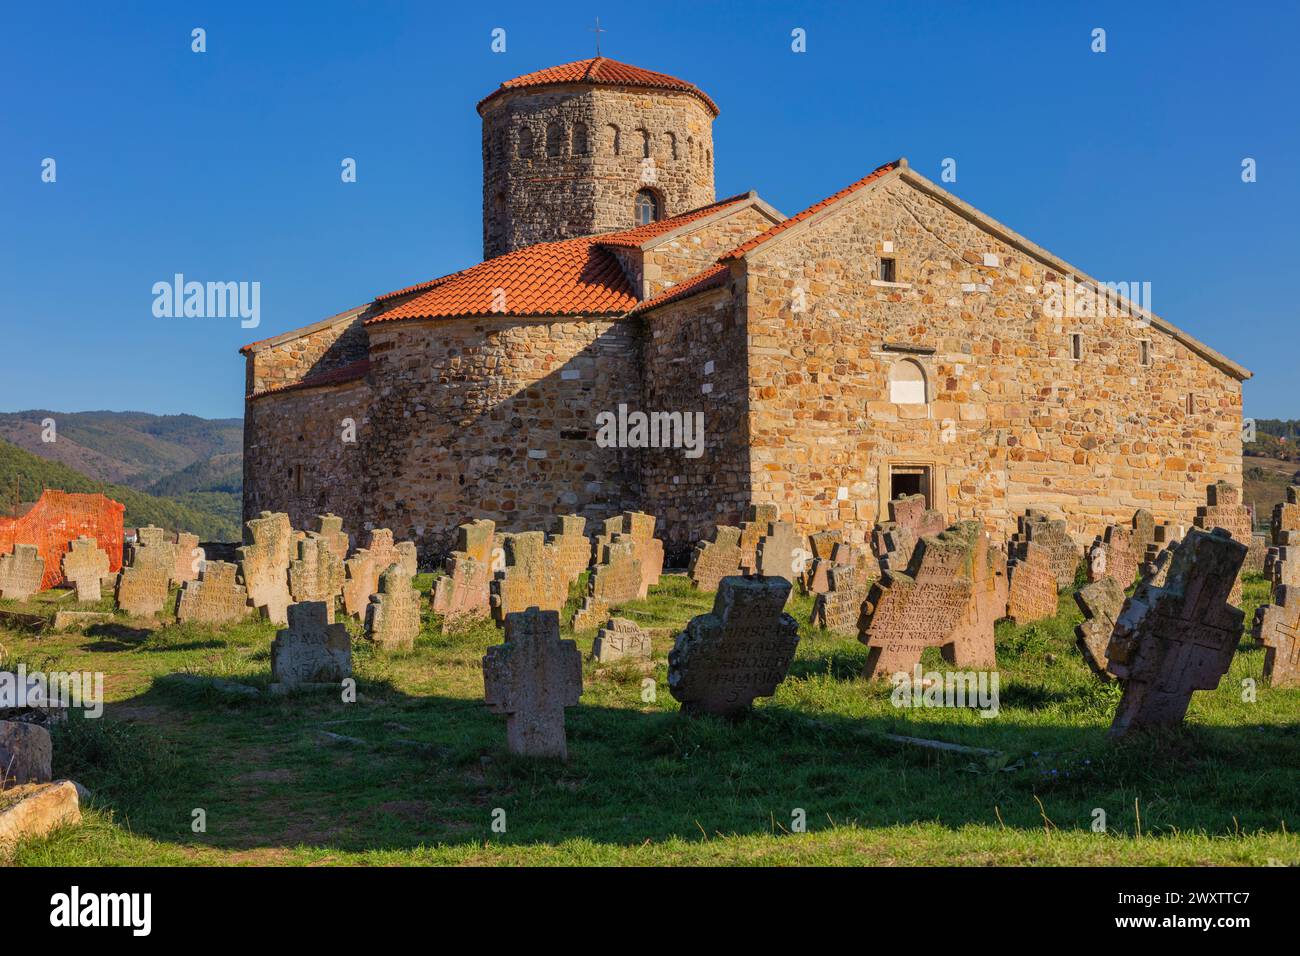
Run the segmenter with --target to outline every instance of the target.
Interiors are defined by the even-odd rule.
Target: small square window
[[[1075,333],[1070,335],[1071,345],[1071,358],[1075,361],[1081,361],[1083,356],[1083,345],[1082,334]]]
[[[896,260],[893,258],[880,258],[880,281],[889,282],[896,282]]]
[[[1140,364],[1143,366],[1149,366],[1152,364],[1151,355],[1151,344],[1149,340],[1141,340],[1139,344],[1140,348]]]

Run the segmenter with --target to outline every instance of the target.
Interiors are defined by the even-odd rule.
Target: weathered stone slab
[[[720,584],[711,613],[694,617],[677,637],[669,657],[668,688],[687,714],[739,715],[749,710],[755,697],[771,696],[785,677],[795,655],[799,639],[797,622],[782,610],[789,598],[791,583],[782,577],[727,577]]]
[[[55,632],[79,631],[93,625],[112,621],[113,615],[108,612],[84,611],[57,611],[53,619],[52,628]]]
[[[1085,616],[1085,620],[1075,627],[1076,643],[1088,665],[1101,680],[1110,681],[1114,679],[1108,668],[1107,649],[1114,626],[1125,600],[1125,592],[1112,578],[1104,577],[1076,591],[1074,597],[1076,603]]]
[[[287,515],[264,512],[262,517],[245,523],[245,538],[251,542],[238,548],[240,576],[247,590],[251,604],[263,618],[277,624],[287,623],[287,609],[291,601],[289,585],[289,546],[292,540],[292,532]]]
[[[288,607],[288,628],[278,631],[271,648],[271,664],[274,683],[270,688],[273,693],[284,692],[305,684],[338,683],[352,675],[351,640],[346,625],[329,623],[325,602],[302,602]]]
[[[342,530],[343,518],[332,513],[327,513],[315,516],[317,526],[316,533],[319,538],[323,539],[336,558],[340,566],[347,559],[350,546],[349,536]]]
[[[548,542],[555,550],[559,568],[564,575],[567,583],[572,583],[589,567],[592,556],[592,544],[585,532],[586,519],[580,516],[571,514],[556,517],[556,527]],[[484,553],[481,561],[486,567],[490,561],[490,548],[491,534],[488,535],[489,550]],[[662,566],[662,549],[660,555],[660,563]]]
[[[637,543],[621,533],[616,533],[610,543],[605,546],[601,561],[594,569],[588,579],[588,591],[582,607],[575,613],[572,624],[574,630],[584,630],[595,627],[608,617],[610,609],[647,596],[646,583],[638,553]]]
[[[517,534],[505,535],[503,539],[505,567],[496,572],[490,584],[490,599],[493,617],[499,624],[503,624],[508,614],[524,611],[531,607],[559,612],[564,606],[568,597],[568,582],[559,564],[559,558],[555,548],[547,544],[543,532],[526,532]]]
[[[781,521],[774,521],[769,523],[766,533],[758,540],[756,557],[759,574],[768,577],[781,577],[793,584],[805,569],[808,555],[803,535],[799,534],[792,523]]]
[[[877,560],[881,571],[888,570],[905,571],[910,562],[914,548],[923,535],[938,535],[947,527],[946,517],[939,511],[927,508],[924,495],[903,495],[888,502],[888,520],[877,524],[871,534],[871,551]]]
[[[1123,682],[1123,694],[1111,728],[1111,736],[1122,736],[1138,728],[1180,725],[1195,690],[1213,690],[1227,671],[1242,633],[1244,612],[1227,602],[1248,549],[1222,529],[1209,533],[1193,528],[1175,553],[1164,588],[1143,583],[1125,604],[1117,620],[1107,651],[1110,671]]]
[[[16,600],[27,600],[40,590],[45,571],[44,561],[36,545],[16,544],[11,553],[0,556],[0,598]]]
[[[372,595],[367,610],[365,624],[365,635],[385,650],[411,649],[421,626],[419,592],[411,586],[411,576],[402,563],[394,561],[380,576],[378,592]]]
[[[1207,505],[1198,507],[1194,522],[1194,527],[1207,531],[1222,528],[1229,532],[1233,539],[1249,547],[1253,536],[1253,523],[1249,509],[1242,505],[1240,489],[1228,482],[1220,481],[1207,487]],[[1230,603],[1240,605],[1242,596],[1242,582],[1239,574],[1231,592]]]
[[[595,541],[593,567],[602,561],[606,546],[614,540],[616,535],[623,535],[625,539],[633,542],[635,555],[640,563],[645,588],[658,584],[662,571],[664,556],[663,541],[654,538],[655,516],[640,512],[625,512],[618,517],[609,519],[604,523],[604,531]]]
[[[990,544],[978,521],[961,522],[938,535],[925,535],[917,545],[906,573],[889,570],[870,589],[859,623],[859,640],[870,648],[864,676],[870,679],[888,679],[897,672],[912,672],[926,646],[945,647],[945,657],[966,666],[977,666],[970,661],[988,661],[993,654],[993,623],[1005,611],[1007,595],[1005,556]]]
[[[171,584],[179,586],[188,581],[197,579],[199,568],[205,559],[205,552],[199,545],[199,536],[186,532],[177,532],[174,541],[176,552],[176,562],[171,577]]]
[[[415,542],[407,541],[394,543],[393,532],[389,529],[372,529],[366,549],[371,553],[376,568],[385,569],[393,562],[401,564],[409,577],[413,578],[418,572],[418,554]]]
[[[740,527],[720,525],[716,527],[713,541],[702,540],[696,544],[690,560],[688,575],[694,587],[702,591],[715,591],[722,578],[741,574]]]
[[[1006,615],[1019,625],[1056,616],[1057,608],[1057,579],[1052,567],[1049,554],[1045,547],[1032,540],[1027,540],[1019,545],[1016,556],[1008,561],[1008,574],[1009,588]]]
[[[810,554],[810,562],[800,577],[799,583],[803,593],[818,595],[826,593],[829,587],[829,571],[833,564],[833,555],[836,548],[843,544],[841,531],[820,531],[807,536]]]
[[[186,582],[179,593],[177,604],[177,618],[181,623],[192,622],[220,624],[238,621],[253,613],[253,608],[249,605],[247,589],[236,581],[237,565],[219,561],[209,561],[204,563],[197,580]]]
[[[629,619],[616,617],[609,620],[598,632],[593,642],[592,657],[602,663],[611,663],[626,659],[647,660],[651,658],[651,640],[649,634]]]
[[[99,548],[96,539],[81,536],[70,543],[69,550],[62,556],[62,568],[65,579],[75,586],[78,601],[85,603],[98,602],[102,596],[101,588],[104,579],[109,577],[109,555]]]
[[[34,783],[48,783],[52,778],[52,739],[49,730],[37,724],[23,721],[0,720],[0,789]]]
[[[1261,533],[1254,533],[1251,538],[1248,548],[1247,557],[1243,565],[1243,573],[1261,574],[1263,572],[1265,556],[1268,549],[1268,536]]]
[[[581,657],[574,641],[559,639],[559,615],[555,610],[530,609],[505,615],[505,643],[489,647],[482,661],[486,704],[492,712],[507,715],[507,745],[510,752],[524,756],[567,759],[564,709],[577,704],[582,692],[582,670]]]
[[[297,557],[290,562],[288,574],[290,594],[294,602],[322,602],[327,605],[329,621],[333,624],[336,599],[342,592],[344,581],[344,568],[333,547],[333,543],[315,532],[310,532],[303,538],[297,541]]]
[[[766,532],[771,523],[780,520],[779,507],[774,503],[750,504],[745,520],[740,527],[741,568],[743,573],[756,573],[758,569],[757,549],[759,540]]]
[[[1097,537],[1089,552],[1089,581],[1095,581],[1104,576],[1111,577],[1126,590],[1135,579],[1142,555],[1134,549],[1133,528],[1109,524],[1102,535]]]
[[[459,526],[457,546],[445,561],[445,576],[436,581],[432,604],[433,611],[442,615],[449,624],[459,620],[489,616],[490,610],[491,556],[495,531],[494,521],[481,519]],[[561,530],[557,538],[567,538],[563,545],[556,545],[557,553],[562,556],[565,548],[569,550],[570,567],[578,562],[572,554],[576,546],[581,548],[580,558],[584,569],[590,545],[585,536],[568,534],[565,518],[561,518]]]
[[[152,616],[162,611],[168,600],[171,581],[176,569],[177,559],[177,546],[163,529],[150,526],[137,529],[137,540],[128,553],[129,564],[124,566],[117,579],[115,591],[115,600],[118,608],[134,616]]]
[[[1274,596],[1274,603],[1256,608],[1252,631],[1253,639],[1265,648],[1263,675],[1272,687],[1300,687],[1300,588],[1283,585],[1278,588]]]
[[[375,567],[373,558],[367,549],[359,549],[344,562],[344,580],[342,590],[342,596],[345,613],[357,620],[363,621],[372,594],[378,589],[378,572]]]
[[[1069,532],[1065,519],[1052,519],[1044,512],[1034,509],[1030,509],[1017,519],[1018,531],[1010,540],[1009,557],[1013,559],[1018,558],[1022,544],[1031,540],[1047,550],[1051,567],[1057,584],[1058,591],[1064,590],[1073,584],[1080,559],[1080,549]]]
[[[826,592],[817,595],[813,605],[812,622],[822,629],[841,634],[856,634],[858,622],[871,582],[859,568],[851,565],[832,565],[827,572],[828,586]]]

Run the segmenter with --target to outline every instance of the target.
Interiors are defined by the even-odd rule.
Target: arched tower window
[[[639,129],[639,133],[642,139],[642,152],[643,158],[650,158],[652,141],[651,135],[646,129]]]
[[[638,225],[644,225],[658,221],[661,217],[661,209],[659,200],[656,194],[648,189],[642,189],[636,194],[635,205],[635,220]]]
[[[530,128],[524,126],[519,130],[518,139],[518,157],[524,159],[531,159],[533,155],[533,134]]]
[[[889,372],[889,402],[899,404],[927,404],[927,391],[925,374],[920,364],[911,359],[900,359],[894,363]]]
[[[606,128],[609,151],[612,155],[619,155],[621,151],[620,131],[618,125],[611,124]]]
[[[575,155],[587,155],[589,147],[587,125],[583,122],[579,121],[574,123],[572,134],[572,153]]]
[[[679,158],[678,153],[678,140],[676,134],[668,131],[667,136],[671,159],[676,160]]]
[[[546,150],[548,158],[559,158],[563,152],[565,133],[563,124],[558,121],[553,121],[547,125],[546,138]]]
[[[687,136],[687,157],[689,161],[694,162],[696,159],[696,144],[693,136]]]

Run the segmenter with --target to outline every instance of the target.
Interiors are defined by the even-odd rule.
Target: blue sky
[[[957,159],[956,194],[1101,280],[1151,281],[1154,311],[1256,372],[1245,388],[1247,415],[1300,418],[1298,320],[1293,289],[1300,217],[1300,67],[1294,51],[1300,4],[1070,3],[516,3],[259,3],[7,4],[0,12],[0,310],[8,361],[0,385],[0,408],[124,409],[219,416],[243,414],[242,344],[323,318],[387,291],[477,262],[481,247],[479,122],[473,105],[505,78],[592,55],[594,16],[601,17],[605,55],[693,81],[712,95],[723,110],[714,131],[718,196],[753,189],[789,215],[900,155],[937,182],[944,157]],[[249,331],[233,319],[155,318],[151,288],[179,272],[193,279],[261,282],[261,326]],[[342,158],[356,158],[358,182],[341,183]],[[207,30],[207,53],[190,52],[192,28]],[[807,53],[791,53],[791,29],[807,32]],[[1240,181],[1244,157],[1257,160],[1258,182]],[[489,50],[495,27],[507,30],[507,53]],[[1107,53],[1090,52],[1095,27],[1107,30]],[[57,182],[40,181],[45,157],[57,162]]]

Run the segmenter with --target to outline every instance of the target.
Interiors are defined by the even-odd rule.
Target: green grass
[[[488,622],[446,633],[431,615],[412,652],[385,656],[359,640],[353,647],[360,701],[345,705],[333,691],[248,701],[165,677],[182,671],[267,687],[271,627],[254,621],[222,629],[182,626],[139,628],[124,620],[77,635],[0,634],[9,664],[104,671],[110,704],[103,720],[73,720],[56,732],[56,775],[75,778],[94,793],[84,824],[19,846],[14,861],[25,865],[629,864],[1231,864],[1300,863],[1300,794],[1294,784],[1300,748],[1300,691],[1259,688],[1255,704],[1242,701],[1242,680],[1261,676],[1262,652],[1245,643],[1218,690],[1196,693],[1184,728],[1113,743],[1105,738],[1119,690],[1095,681],[1073,644],[1074,602],[1065,594],[1056,618],[1022,627],[998,625],[1001,714],[992,720],[966,709],[896,709],[887,688],[859,680],[867,649],[852,638],[826,637],[808,626],[810,599],[791,600],[803,637],[788,679],[745,720],[686,719],[667,691],[665,658],[675,629],[713,603],[671,574],[648,597],[617,612],[654,629],[656,699],[645,702],[639,669],[585,665],[582,703],[566,712],[570,762],[522,761],[504,750],[504,719],[483,708],[480,658],[501,632]],[[889,741],[891,732],[999,750],[997,757],[935,751]],[[1266,592],[1261,581],[1246,584],[1247,621]],[[1097,807],[1107,814],[1104,834],[1091,829]],[[197,809],[206,811],[206,833],[192,830]],[[505,811],[506,833],[491,828],[497,809]],[[929,651],[926,668],[944,670],[937,651]],[[792,832],[797,809],[806,817],[806,832]],[[585,655],[593,634],[572,635]],[[326,741],[323,730],[360,743]]]

